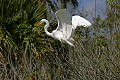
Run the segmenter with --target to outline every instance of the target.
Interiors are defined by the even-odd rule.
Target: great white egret
[[[48,30],[47,30],[49,26],[49,24],[48,20],[44,19],[43,19],[39,22],[36,23],[35,26],[38,26],[42,23],[46,23],[45,27],[44,28],[45,31],[47,35],[53,37],[55,39],[59,40],[60,42],[64,42],[70,44],[68,45],[74,46],[74,40],[71,36],[73,33],[74,35],[74,32],[77,26],[81,26],[86,27],[91,26],[91,23],[85,19],[81,17],[78,15],[72,16],[72,14],[68,11],[65,9],[61,9],[59,10],[55,13],[58,23],[58,25],[56,29],[51,32],[53,33],[48,32]]]

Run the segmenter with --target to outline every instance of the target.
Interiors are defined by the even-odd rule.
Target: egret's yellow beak
[[[43,22],[41,21],[39,21],[35,23],[34,26],[37,27]]]

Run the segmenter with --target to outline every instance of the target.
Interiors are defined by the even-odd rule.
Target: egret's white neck
[[[44,28],[45,31],[47,35],[53,37],[53,34],[49,32],[48,32],[47,28],[48,30],[49,24],[48,20],[44,19],[42,21],[46,23],[46,24]]]

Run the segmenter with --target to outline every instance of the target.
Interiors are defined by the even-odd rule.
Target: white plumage
[[[55,14],[58,22],[58,26],[54,31],[53,29],[52,33],[48,32],[47,29],[49,27],[49,23],[46,19],[42,19],[39,24],[43,23],[44,21],[46,24],[44,28],[45,31],[47,35],[53,37],[53,38],[58,40],[62,42],[68,43],[69,45],[74,46],[73,41],[74,43],[74,40],[71,36],[72,33],[73,35],[73,32],[76,28],[78,26],[88,27],[91,26],[91,23],[85,19],[81,17],[78,15],[72,16],[72,14],[66,10],[64,9],[62,9],[58,10]]]

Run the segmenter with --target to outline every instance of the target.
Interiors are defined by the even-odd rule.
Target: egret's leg
[[[68,40],[68,41],[73,43],[74,42],[75,42],[73,38],[70,38],[66,40]]]
[[[74,39],[70,37],[70,38],[66,40],[68,41],[74,45],[76,44],[75,40]]]
[[[62,38],[58,40],[61,42],[62,42],[62,41],[67,43],[72,46],[74,46],[74,44],[73,44],[65,38]]]
[[[67,40],[65,40],[69,45],[74,46],[72,43]]]

